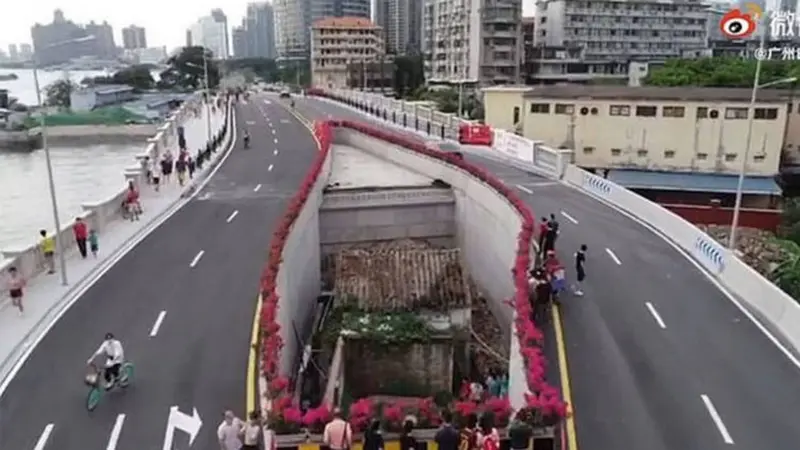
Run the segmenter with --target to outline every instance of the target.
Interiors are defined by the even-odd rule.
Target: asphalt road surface
[[[258,292],[259,275],[267,255],[268,241],[289,197],[295,192],[317,150],[316,143],[306,128],[282,107],[258,95],[238,109],[238,140],[231,155],[202,192],[137,246],[82,296],[41,342],[0,399],[0,449],[29,450],[122,450],[161,449],[170,407],[177,406],[188,415],[196,407],[204,423],[192,448],[216,449],[216,428],[226,407],[244,414],[247,360],[252,323]],[[92,414],[85,411],[86,387],[82,384],[87,359],[110,330],[124,343],[127,358],[136,365],[135,383],[126,391],[112,391]],[[174,449],[187,449],[187,434],[176,432]],[[242,128],[250,129],[251,149],[244,150],[241,143]],[[43,432],[52,423],[50,435],[43,447],[35,447]],[[149,336],[162,311],[166,312],[155,336]]]
[[[582,243],[588,246],[587,279],[584,286],[585,298],[565,298],[562,310],[578,445],[582,450],[635,449],[661,450],[692,449],[795,449],[800,441],[800,371],[695,267],[669,244],[635,221],[569,187],[487,159],[467,155],[468,160],[486,168],[510,186],[514,186],[539,217],[555,213],[562,226],[557,246],[560,258],[572,270],[572,255]],[[351,110],[318,100],[308,99],[297,102],[302,113],[313,118],[346,118],[365,121],[365,117]]]

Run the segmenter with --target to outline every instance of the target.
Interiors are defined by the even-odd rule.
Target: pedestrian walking
[[[556,219],[554,214],[550,214],[550,217],[547,223],[548,225],[547,232],[545,235],[545,239],[543,253],[545,256],[550,251],[555,249],[555,245],[559,232],[559,228],[560,224]]]
[[[44,267],[47,271],[48,274],[55,274],[55,261],[54,257],[55,249],[55,238],[48,236],[47,231],[42,229],[39,233],[41,237],[39,248],[42,253]]]
[[[440,428],[436,433],[434,437],[434,442],[436,442],[439,450],[458,450],[459,434],[458,430],[452,424],[453,417],[450,411],[445,410],[442,414],[442,420],[443,422]]]
[[[242,438],[243,444],[240,450],[258,450],[262,434],[262,424],[259,415],[257,411],[252,411],[249,415],[249,421],[243,426],[242,433]]]
[[[152,159],[148,158],[148,171],[150,174],[150,179],[153,186],[156,192],[160,191],[161,174],[161,170],[160,170],[156,161]]]
[[[242,444],[240,439],[244,426],[241,420],[234,415],[232,411],[229,410],[224,412],[224,417],[222,422],[217,429],[217,434],[220,450],[241,450]]]
[[[542,217],[540,221],[539,228],[538,245],[539,253],[544,255],[544,245],[547,234],[549,229],[548,220],[546,217]]]
[[[99,249],[99,237],[97,232],[94,228],[89,231],[88,239],[90,250],[93,256],[93,257],[97,258],[97,256]]]
[[[86,224],[82,219],[83,218],[77,217],[73,226],[73,232],[76,243],[80,253],[81,257],[85,259],[88,255],[87,248],[88,228]]]
[[[24,312],[23,299],[23,291],[26,285],[26,281],[16,268],[12,266],[8,270],[7,290],[8,290],[13,306],[17,308],[20,316],[22,316]]]
[[[190,155],[187,158],[187,166],[190,180],[191,179],[193,179],[193,176],[196,169],[194,157],[193,159]]]
[[[579,296],[583,296],[582,283],[586,277],[585,268],[587,245],[582,244],[579,249],[575,254],[576,283],[573,287],[573,291],[574,295]]]
[[[333,419],[325,426],[323,434],[323,443],[328,446],[330,450],[349,450],[352,446],[352,431],[349,423],[343,419],[341,409],[335,408],[333,412]]]
[[[384,440],[380,428],[381,420],[372,419],[368,428],[364,433],[364,437],[363,450],[384,450]],[[441,450],[444,450],[440,447]]]
[[[477,444],[478,432],[477,427],[478,419],[476,413],[469,413],[466,418],[466,422],[459,431],[459,441],[458,450],[476,450],[478,446]]]

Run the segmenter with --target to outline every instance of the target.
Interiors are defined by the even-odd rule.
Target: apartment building
[[[312,24],[321,19],[328,17],[355,17],[371,19],[371,0],[273,0],[275,26],[276,46],[278,60],[285,61],[307,60],[309,54]]]
[[[639,61],[656,62],[675,57],[680,57],[682,50],[704,48],[710,28],[708,7],[700,2],[681,0],[648,0],[632,2],[617,0],[543,0],[536,3],[536,30],[534,44],[540,54],[536,61],[536,82],[579,82],[599,78],[615,78],[623,82],[629,77],[629,61]]]
[[[398,55],[419,53],[420,49],[422,10],[422,0],[376,0],[374,17],[375,23],[383,28],[386,42],[386,49],[387,53]]]
[[[426,78],[435,83],[471,82],[485,85],[515,83],[520,79],[520,64],[522,57],[521,26],[522,0],[422,0],[422,50],[425,57]]]
[[[552,147],[574,149],[576,163],[582,167],[603,169],[619,168],[655,171],[735,174],[739,172],[747,145],[747,120],[751,114],[754,119],[747,168],[748,176],[771,176],[777,173],[785,140],[800,140],[800,114],[791,114],[787,94],[781,91],[764,90],[759,93],[758,102],[754,108],[749,108],[751,89],[630,87],[569,85],[528,88],[494,88],[484,90],[485,116],[487,124],[514,131]]]
[[[311,28],[311,61],[312,85],[320,87],[333,88],[345,88],[353,84],[350,79],[353,65],[362,65],[367,68],[368,64],[383,60],[385,54],[383,30],[368,19],[356,17],[332,17],[316,21]]]
[[[219,21],[211,15],[202,17],[189,28],[187,39],[193,46],[202,46],[210,50],[216,59],[226,59],[230,56],[227,45],[228,41],[227,32],[227,24]]]

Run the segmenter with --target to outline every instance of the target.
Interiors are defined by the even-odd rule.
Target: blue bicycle
[[[134,374],[134,368],[133,364],[129,362],[124,362],[120,368],[119,376],[114,380],[110,386],[106,386],[105,377],[105,368],[99,368],[93,364],[89,366],[95,370],[87,374],[84,381],[89,386],[89,390],[86,401],[86,407],[88,411],[93,411],[100,403],[105,393],[116,387],[123,388],[127,388],[130,384]]]

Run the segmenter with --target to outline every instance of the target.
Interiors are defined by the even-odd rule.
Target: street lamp
[[[45,155],[50,197],[55,228],[55,234],[54,236],[58,250],[59,266],[62,285],[68,285],[68,280],[65,259],[65,246],[63,240],[60,236],[61,227],[52,162],[50,150],[48,142],[47,117],[47,112],[42,97],[40,85],[38,77],[38,52],[35,52],[33,58],[33,71],[36,94],[40,113],[40,124],[42,139],[42,143]],[[54,43],[37,50],[40,51],[46,48],[50,48],[70,43],[84,41],[89,38],[78,38]]]
[[[748,108],[748,119],[746,137],[746,144],[744,156],[741,163],[738,179],[733,217],[729,239],[728,246],[731,251],[735,251],[736,237],[740,214],[743,192],[743,186],[751,145],[751,139],[755,113],[754,109],[756,102],[757,94],[759,89],[780,84],[793,83],[797,81],[797,77],[789,77],[762,84],[759,84],[763,58],[759,57],[756,63],[756,68],[750,101]],[[761,28],[762,32],[759,51],[759,56],[765,55],[765,41],[768,28]]]

